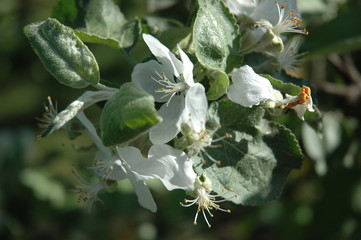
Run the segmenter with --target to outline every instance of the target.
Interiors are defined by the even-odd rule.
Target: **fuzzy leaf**
[[[158,114],[154,106],[154,98],[143,90],[137,85],[133,83],[124,83],[121,87],[118,93],[113,96],[105,105],[101,117],[100,125],[101,131],[101,137],[105,145],[109,146],[122,143],[132,139],[143,133],[162,120]]]
[[[57,20],[49,18],[51,19],[38,23],[29,25],[25,28],[25,33],[32,47],[39,57],[48,71],[62,84],[75,88],[83,88],[91,84],[96,85],[99,81],[100,78],[98,65],[94,56],[87,47],[74,33],[72,29],[61,24]]]
[[[222,147],[216,148],[209,148],[208,153],[214,158],[221,161],[220,165],[214,164],[211,160],[206,160],[206,164],[199,164],[195,169],[199,174],[203,173],[212,181],[212,189],[227,199],[236,193],[239,197],[230,199],[237,204],[250,205],[257,205],[277,199],[282,192],[289,172],[293,169],[300,168],[302,160],[302,153],[295,137],[290,130],[279,124],[262,119],[262,111],[258,108],[243,108],[250,112],[248,115],[243,112],[239,113],[233,108],[237,105],[227,100],[211,104],[209,121],[216,121],[213,125],[221,124],[223,126],[216,132],[216,136],[224,136],[227,132],[231,136],[223,140]],[[227,118],[232,116],[231,109],[233,109],[233,115],[237,120],[230,120]],[[226,191],[221,191],[225,189],[233,189],[234,193]],[[242,117],[243,121],[239,122]]]
[[[228,73],[235,67],[240,65],[242,61],[242,57],[238,56],[238,54],[240,47],[240,35],[238,32],[238,26],[234,17],[225,6],[223,2],[219,0],[198,0],[199,8],[195,20],[193,28],[193,43],[196,56],[201,64],[209,68],[227,72]]]

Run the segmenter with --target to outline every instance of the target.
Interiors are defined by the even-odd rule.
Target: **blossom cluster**
[[[103,190],[113,190],[116,182],[128,179],[133,186],[140,205],[154,213],[158,208],[146,183],[149,179],[159,179],[167,190],[181,189],[194,198],[180,204],[185,207],[197,205],[194,223],[196,225],[198,215],[201,211],[208,226],[211,227],[206,215],[213,217],[211,210],[230,211],[222,208],[217,203],[239,197],[229,189],[224,190],[229,192],[229,198],[221,198],[221,194],[214,191],[210,177],[195,171],[195,159],[200,158],[202,163],[209,162],[213,165],[218,166],[223,162],[208,153],[207,149],[223,147],[220,143],[229,137],[228,133],[223,136],[215,136],[215,129],[207,128],[207,116],[209,101],[205,85],[194,75],[199,73],[195,68],[194,56],[190,57],[192,51],[188,48],[188,55],[178,44],[174,52],[168,48],[155,37],[147,33],[143,33],[142,38],[149,49],[152,56],[151,60],[136,64],[131,75],[131,81],[153,97],[158,106],[157,113],[162,120],[140,135],[149,137],[149,143],[146,147],[138,145],[132,139],[126,142],[109,146],[105,144],[91,121],[86,117],[84,110],[95,103],[108,100],[118,93],[118,89],[111,87],[97,84],[98,91],[87,92],[59,113],[50,98],[41,125],[47,129],[45,136],[65,126],[74,118],[78,119],[86,129],[97,148],[91,169],[99,179],[98,183],[90,185],[81,182],[76,187],[80,201],[91,202],[99,200],[98,193]],[[274,61],[268,66],[298,75],[299,69],[298,48],[300,42],[299,38],[283,34],[286,33],[308,34],[306,30],[301,28],[301,18],[297,13],[296,0],[281,3],[273,0],[226,0],[225,3],[229,10],[239,21],[239,30],[244,34],[240,56],[260,52]],[[310,88],[304,85],[298,95],[290,95],[275,89],[269,80],[256,72],[261,72],[244,63],[229,73],[231,83],[222,97],[246,108],[258,106],[274,114],[283,114],[285,109],[293,109],[302,121],[306,111],[314,112]]]

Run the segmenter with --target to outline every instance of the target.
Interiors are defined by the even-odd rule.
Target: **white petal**
[[[188,57],[181,48],[177,44],[178,49],[183,65],[184,68],[182,73],[185,83],[190,86],[194,85],[193,74],[193,64]]]
[[[163,87],[149,76],[152,76],[155,80],[160,80],[160,76],[154,71],[156,71],[160,74],[164,73],[167,78],[172,82],[174,82],[173,74],[171,73],[170,69],[167,69],[163,64],[159,64],[156,60],[151,60],[144,63],[140,63],[135,66],[131,76],[132,81],[140,85],[145,91],[154,96],[156,102],[166,102],[169,100],[169,96],[164,98],[164,93],[159,93],[155,91]]]
[[[193,169],[193,162],[183,151],[175,149],[167,145],[161,144],[163,145],[153,145],[149,152],[149,158],[154,159],[154,158],[161,162],[166,168],[166,173],[164,178],[160,179],[168,190],[181,189],[185,190],[189,190],[193,189],[193,185],[196,175]]]
[[[172,71],[174,75],[174,76],[178,77],[183,71],[183,65],[181,61],[165,46],[157,39],[152,36],[148,34],[142,34],[143,38],[152,53],[157,59],[158,61],[164,65],[167,69]]]
[[[268,79],[262,77],[254,72],[252,68],[246,65],[236,71],[232,76],[233,84],[230,85],[228,89],[228,96],[230,100],[241,105],[245,107],[252,107],[253,105],[257,105],[261,102],[268,100],[275,100],[273,88]]]
[[[163,121],[159,123],[150,129],[149,135],[150,139],[153,144],[159,144],[166,143],[170,141],[179,133],[180,129],[180,125],[181,117],[185,107],[185,103],[183,95],[175,95],[167,107],[166,103],[159,109],[158,113],[163,119]]]
[[[205,124],[206,116],[208,108],[208,104],[207,99],[203,85],[199,83],[195,83],[192,87],[190,87],[186,94],[185,101],[185,109],[182,115],[182,122],[187,124],[191,127],[197,132],[201,132],[201,130],[205,128]]]
[[[254,21],[258,21],[262,19],[267,20],[274,26],[277,24],[280,16],[278,12],[278,9],[275,0],[262,0],[258,5],[255,9],[255,10],[251,15],[252,19],[254,19]],[[283,0],[278,3],[280,8],[283,3],[287,4],[286,5],[284,9],[284,16],[282,17],[287,17],[288,14],[293,10],[297,11],[297,0]]]
[[[258,4],[254,11],[251,15],[251,17],[254,21],[258,21],[262,19],[269,21],[273,26],[277,24],[279,17],[279,16],[275,0],[265,0]],[[282,4],[284,1],[281,2],[281,3]]]
[[[129,166],[130,170],[135,174],[138,180],[145,180],[164,177],[165,173],[165,169],[164,166],[157,161],[153,161],[143,157],[139,149],[136,148],[131,146],[126,147],[118,148],[117,147],[117,152]]]
[[[256,6],[256,1],[254,0],[227,0],[226,3],[229,8],[231,12],[237,16],[244,14],[245,15],[250,16],[253,11],[255,10]]]
[[[306,102],[307,103],[297,105],[291,108],[295,110],[298,117],[302,120],[304,120],[304,115],[307,109],[310,112],[314,112],[315,110],[313,108],[312,98],[311,97],[310,101]]]
[[[150,210],[150,211],[155,212],[157,211],[157,207],[152,195],[149,189],[146,185],[144,181],[142,180],[137,179],[136,175],[132,172],[127,164],[123,164],[128,174],[128,177],[136,193],[138,200],[139,204],[143,207]]]
[[[131,169],[128,163],[122,160],[116,160],[116,165],[125,172],[127,173],[127,177],[128,177],[136,193],[138,200],[139,204],[143,207],[153,212],[156,212],[157,208],[156,204],[149,189],[143,180],[139,178],[139,174],[134,173]],[[119,148],[116,150],[124,155],[123,150],[124,152],[125,148],[121,149]],[[137,154],[133,152],[128,155],[134,157],[133,155],[137,156]]]

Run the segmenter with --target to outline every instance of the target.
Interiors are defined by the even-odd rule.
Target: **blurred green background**
[[[119,184],[119,192],[99,194],[104,203],[95,203],[90,213],[85,206],[77,202],[76,195],[72,190],[76,180],[71,171],[74,166],[78,168],[90,166],[94,153],[82,150],[91,144],[90,140],[85,136],[70,141],[62,130],[44,139],[34,140],[39,131],[35,117],[41,117],[47,96],[56,101],[60,111],[84,91],[71,89],[60,84],[48,74],[24,37],[22,28],[27,24],[47,19],[58,0],[1,0],[0,7],[0,124],[0,239],[138,239],[142,240],[161,239],[192,239],[289,240],[305,239],[309,240],[328,239],[333,240],[352,239],[361,240],[361,107],[361,0],[299,0],[299,7],[303,14],[304,23],[310,33],[302,48],[309,53],[304,65],[306,78],[310,83],[317,99],[316,103],[323,114],[322,125],[323,132],[317,133],[292,115],[281,120],[298,135],[305,154],[302,170],[292,172],[283,195],[277,201],[257,207],[244,207],[228,203],[221,206],[232,209],[231,215],[216,211],[210,221],[213,227],[209,230],[200,215],[197,226],[192,225],[196,208],[182,208],[179,204],[185,196],[183,191],[167,192],[157,181],[149,183],[158,206],[158,212],[154,214],[140,207],[128,182]],[[89,45],[99,62],[102,78],[113,81],[123,82],[130,80],[131,67],[122,55],[105,46]],[[131,1],[116,1],[127,18],[151,15],[176,18],[185,24],[189,12],[182,1],[174,1],[175,5],[150,13],[147,4],[156,1],[135,0]],[[134,55],[138,61],[149,54],[141,46],[135,49]],[[88,112],[92,119],[99,115],[101,107],[93,107]]]

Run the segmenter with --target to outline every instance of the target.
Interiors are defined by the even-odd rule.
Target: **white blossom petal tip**
[[[269,80],[255,73],[253,69],[250,66],[246,65],[234,72],[232,76],[233,84],[230,85],[228,89],[228,96],[230,100],[245,107],[251,107],[255,105],[258,105],[262,102],[269,100],[276,100],[273,92],[273,88]]]

